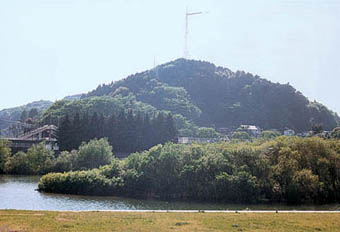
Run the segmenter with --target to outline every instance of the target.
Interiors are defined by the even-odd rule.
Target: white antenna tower
[[[204,13],[202,12],[190,12],[188,11],[188,7],[186,7],[186,11],[185,26],[185,37],[184,54],[184,58],[189,58],[188,40],[189,29],[188,28],[188,22],[189,16],[198,15]]]

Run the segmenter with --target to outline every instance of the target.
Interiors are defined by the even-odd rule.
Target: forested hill
[[[81,97],[85,98],[95,96],[111,95],[112,96],[133,94],[137,100],[151,105],[160,110],[168,110],[176,114],[180,114],[202,126],[235,128],[242,124],[255,124],[264,129],[279,129],[290,128],[300,132],[310,130],[313,124],[321,123],[324,129],[330,130],[339,124],[339,117],[323,105],[317,102],[311,102],[301,93],[288,84],[273,83],[256,75],[241,71],[233,72],[226,68],[218,67],[211,63],[193,60],[179,59],[159,66],[151,70],[132,75],[122,80],[106,85],[101,85],[87,94]]]

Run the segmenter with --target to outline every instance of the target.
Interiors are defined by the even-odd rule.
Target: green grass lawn
[[[155,231],[159,232],[164,231],[292,231],[340,231],[340,214],[324,213],[303,213],[299,214],[293,213],[173,213],[175,212],[163,213],[119,212],[62,212],[40,211],[30,211],[0,210],[0,232],[43,231],[149,231]]]

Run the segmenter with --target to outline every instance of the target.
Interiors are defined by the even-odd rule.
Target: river
[[[288,210],[294,209],[301,210],[340,210],[340,205],[307,206],[303,206],[267,205],[250,205],[228,204],[201,203],[193,202],[186,202],[180,201],[170,202],[151,200],[144,200],[115,197],[102,197],[82,196],[59,194],[53,194],[41,193],[37,191],[37,184],[39,180],[39,176],[12,176],[0,175],[0,209],[34,210],[73,210],[77,211],[84,210],[229,210],[244,210],[242,209],[265,210],[273,209]]]

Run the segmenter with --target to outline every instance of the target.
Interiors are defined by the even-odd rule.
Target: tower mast
[[[185,28],[185,37],[184,54],[184,58],[189,58],[189,54],[188,41],[188,36],[189,32],[188,25],[189,16],[198,15],[203,13],[201,12],[190,12],[188,11],[188,7],[186,7]]]

